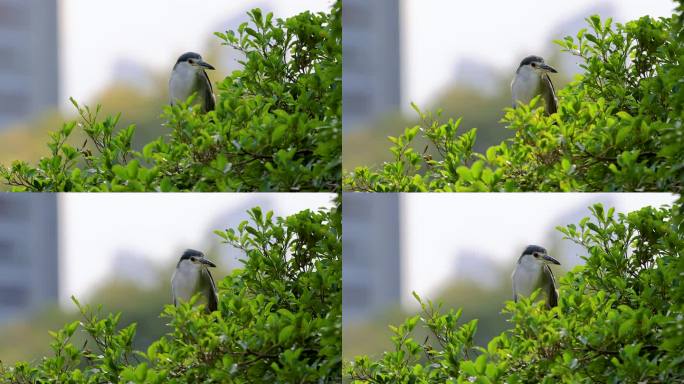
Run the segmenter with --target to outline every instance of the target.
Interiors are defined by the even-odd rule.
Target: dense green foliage
[[[485,348],[475,346],[472,340],[477,328],[477,320],[459,324],[461,311],[451,310],[443,314],[440,307],[420,300],[423,311],[397,327],[392,327],[394,348],[375,361],[367,357],[359,357],[345,369],[357,383],[543,383],[628,382],[671,383],[684,381],[684,363],[681,352],[684,347],[684,259],[680,256],[684,248],[684,236],[679,208],[646,208],[627,214],[615,215],[612,209],[606,211],[598,204],[591,208],[593,219],[585,218],[577,224],[557,228],[570,240],[582,245],[586,251],[586,265],[577,267],[560,280],[560,299],[557,307],[547,310],[542,302],[534,302],[534,297],[506,303],[504,313],[510,315],[511,329],[493,338]],[[411,337],[418,324],[430,330],[430,337],[422,343]]]
[[[242,69],[234,72],[216,86],[217,98],[216,110],[204,115],[186,105],[166,106],[162,116],[170,133],[149,143],[139,152],[130,148],[136,126],[117,129],[118,117],[98,118],[99,108],[80,107],[73,99],[82,121],[68,123],[52,134],[49,144],[50,156],[42,158],[36,167],[16,161],[9,167],[0,167],[0,177],[16,191],[287,191],[337,191],[341,178],[341,7],[339,0],[328,13],[304,12],[291,18],[274,20],[272,14],[263,15],[258,8],[248,13],[252,23],[243,23],[236,32],[215,33],[222,43],[243,52]],[[89,139],[83,144],[71,145],[67,142],[75,129],[82,129]]]
[[[681,191],[684,174],[684,136],[682,129],[684,106],[683,78],[684,36],[681,5],[672,17],[655,20],[647,16],[627,23],[613,25],[610,19],[603,21],[597,16],[588,17],[589,31],[582,29],[576,35],[556,42],[564,51],[582,58],[583,76],[558,91],[559,103],[558,113],[546,117],[538,97],[528,105],[507,109],[503,121],[515,136],[478,154],[473,149],[476,138],[475,128],[462,133],[459,128],[460,119],[442,122],[440,114],[424,113],[414,106],[421,119],[421,124],[406,129],[400,137],[391,137],[393,160],[384,164],[378,171],[361,166],[344,178],[344,189],[360,191],[671,191]],[[434,159],[425,153],[429,148],[416,147],[413,143],[418,134],[424,136],[439,156]]]
[[[216,232],[226,243],[245,251],[244,268],[236,270],[218,282],[219,309],[209,315],[201,308],[185,303],[178,307],[167,305],[162,314],[172,328],[169,334],[155,342],[145,351],[134,351],[132,345],[136,328],[135,323],[120,328],[119,322],[120,314],[101,316],[99,312],[77,303],[84,320],[72,322],[53,334],[54,342],[50,345],[55,355],[34,363],[18,363],[11,367],[0,366],[0,381],[16,383],[50,382],[69,383],[129,382],[140,383],[255,382],[290,383],[324,383],[341,381],[341,214],[339,209],[312,211],[306,210],[285,218],[274,219],[271,212],[264,215],[258,207],[249,212],[252,223],[245,221],[238,228]],[[73,345],[69,339],[80,329],[90,335],[86,345]]]

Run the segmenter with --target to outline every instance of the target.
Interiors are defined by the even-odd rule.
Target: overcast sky
[[[617,212],[630,212],[648,205],[658,207],[664,204],[670,204],[676,199],[673,195],[665,193],[612,193],[608,194],[568,193],[415,193],[402,196],[402,287],[402,301],[404,305],[414,306],[415,302],[410,293],[415,290],[422,296],[433,297],[438,294],[439,290],[450,283],[450,279],[457,271],[456,256],[488,257],[513,270],[514,263],[526,245],[535,244],[550,247],[554,239],[560,239],[563,235],[553,229],[557,226],[575,223],[583,217],[590,216],[588,206],[601,201],[605,208],[615,207]],[[575,255],[554,255],[560,258],[571,257]]]
[[[560,24],[583,19],[598,9],[613,10],[601,14],[603,18],[611,16],[617,21],[628,21],[648,14],[656,17],[671,15],[675,4],[670,0],[614,0],[610,1],[578,0],[569,1],[557,0],[520,0],[512,1],[490,0],[466,1],[431,0],[402,0],[402,36],[403,92],[402,109],[410,110],[408,103],[413,100],[420,106],[426,105],[453,78],[458,63],[464,59],[482,62],[502,71],[510,71],[511,77],[523,57],[532,54],[542,54],[542,50],[551,40],[563,38],[552,34]]]
[[[225,22],[237,18],[243,18],[247,21],[246,11],[256,7],[272,9],[276,18],[284,18],[308,10],[319,12],[328,9],[333,0],[306,0],[286,1],[264,0],[207,0],[203,1],[181,0],[114,0],[103,1],[81,0],[59,0],[60,24],[60,89],[61,109],[71,111],[72,107],[68,101],[70,96],[85,103],[91,103],[97,94],[114,80],[112,75],[116,65],[125,60],[156,71],[170,71],[178,56],[187,51],[195,51],[201,54],[207,47],[208,43],[218,47],[221,41],[212,35],[214,31],[225,31]]]
[[[317,193],[137,193],[107,194],[68,193],[59,195],[60,279],[60,302],[71,308],[69,297],[73,294],[87,299],[89,292],[111,274],[116,257],[123,252],[143,257],[154,266],[175,265],[183,249],[192,248],[205,251],[213,246],[220,246],[220,239],[212,231],[226,229],[228,220],[237,222],[248,219],[246,210],[254,206],[273,207],[275,216],[286,216],[308,208],[314,210],[320,207],[331,207],[334,194]]]

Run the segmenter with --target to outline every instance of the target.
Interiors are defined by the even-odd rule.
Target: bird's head
[[[206,259],[202,252],[191,249],[187,249],[183,254],[180,259],[176,268],[180,268],[182,266],[193,266],[197,268],[206,267],[217,267],[214,263]]]
[[[560,265],[560,262],[554,258],[548,255],[547,250],[541,246],[533,245],[528,245],[520,257],[519,262],[526,261],[533,261],[539,263]]]
[[[199,54],[192,52],[187,52],[180,56],[175,64],[174,69],[180,66],[191,68],[198,71],[207,69],[214,70],[215,68],[211,65],[203,60]]]
[[[544,63],[544,59],[539,56],[528,56],[521,61],[518,71],[524,68],[528,70],[531,70],[535,72],[540,75],[549,72],[553,73],[557,73],[557,70],[550,66]]]

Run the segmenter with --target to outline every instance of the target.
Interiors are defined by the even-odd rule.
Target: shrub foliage
[[[344,369],[355,383],[489,383],[630,382],[671,383],[684,381],[684,368],[681,352],[684,347],[684,331],[681,326],[684,315],[684,260],[681,256],[684,240],[678,208],[646,208],[627,214],[615,215],[612,209],[605,211],[599,203],[590,208],[594,219],[585,218],[577,224],[558,228],[568,239],[582,245],[586,252],[586,265],[577,267],[560,280],[560,299],[557,307],[547,310],[542,302],[534,302],[535,295],[517,302],[507,301],[504,312],[510,315],[511,329],[492,339],[485,348],[474,345],[473,339],[477,326],[477,320],[459,324],[460,310],[443,313],[441,306],[417,297],[423,311],[397,327],[392,327],[394,348],[376,360],[362,355]],[[412,339],[412,331],[418,326],[426,327],[431,335],[423,342]]]
[[[100,119],[98,108],[81,107],[72,99],[81,120],[70,122],[52,134],[48,144],[50,155],[41,159],[36,167],[16,160],[10,167],[0,167],[0,179],[17,191],[337,191],[341,181],[341,6],[339,0],[328,13],[305,12],[283,20],[255,9],[248,13],[251,23],[242,23],[236,32],[216,33],[223,43],[243,53],[242,69],[234,72],[218,84],[216,110],[204,115],[186,105],[166,106],[162,115],[171,133],[144,146],[140,153],[130,147],[136,126],[117,129],[118,116]],[[75,129],[83,130],[88,139],[81,145],[74,146],[67,143]]]
[[[250,211],[251,222],[242,222],[238,228],[215,232],[226,243],[245,251],[244,268],[236,270],[218,282],[219,309],[209,315],[201,308],[185,303],[178,307],[167,305],[161,314],[171,325],[170,333],[150,345],[146,352],[133,350],[132,344],[136,328],[135,323],[122,327],[119,323],[120,314],[101,315],[99,311],[75,301],[84,319],[66,325],[62,330],[50,334],[55,338],[51,345],[54,355],[33,363],[21,362],[11,367],[0,366],[0,381],[14,383],[56,382],[61,383],[94,383],[109,382],[164,383],[229,382],[324,383],[341,381],[341,216],[339,209],[312,211],[306,210],[285,218],[272,218],[272,211],[265,214],[257,207]],[[69,340],[79,330],[86,332],[89,337],[85,345],[73,345]]]
[[[582,29],[575,35],[556,42],[565,52],[580,57],[585,74],[558,92],[559,112],[547,117],[539,107],[544,104],[537,99],[515,109],[507,108],[502,120],[516,135],[480,154],[472,150],[477,136],[475,128],[462,132],[459,119],[442,122],[440,113],[422,112],[414,105],[421,119],[421,124],[406,129],[402,135],[391,138],[393,160],[376,170],[361,166],[343,178],[345,190],[369,191],[682,191],[684,136],[682,127],[684,99],[681,80],[684,76],[684,34],[682,30],[682,5],[671,18],[654,19],[648,16],[623,24],[613,24],[610,18],[604,21],[597,16],[588,17],[588,29]],[[418,134],[423,135],[440,156],[435,160],[411,143]]]

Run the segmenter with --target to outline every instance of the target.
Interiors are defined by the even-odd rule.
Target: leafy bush
[[[682,30],[682,12],[684,8],[681,4],[673,17],[656,20],[647,16],[627,23],[613,25],[610,18],[602,22],[597,15],[587,18],[590,30],[582,29],[574,36],[556,42],[563,50],[581,58],[584,75],[559,91],[559,111],[551,116],[544,116],[539,98],[524,106],[515,109],[507,108],[503,121],[516,135],[482,153],[473,152],[477,130],[459,131],[460,119],[443,122],[439,113],[422,112],[414,105],[422,121],[420,125],[408,128],[398,137],[391,137],[393,161],[385,163],[379,171],[360,166],[344,178],[344,189],[367,191],[681,191],[684,174],[684,136],[682,132],[684,97],[681,80],[684,76],[684,68],[680,61],[684,55],[684,34]],[[423,150],[412,145],[414,138],[419,134],[427,138],[441,158],[433,159]]]
[[[132,347],[136,327],[135,323],[120,328],[118,314],[101,315],[88,306],[82,306],[74,299],[83,316],[83,320],[67,324],[62,330],[52,333],[54,355],[34,364],[21,362],[12,367],[0,367],[0,381],[16,383],[50,382],[69,383],[118,382],[155,383],[233,382],[318,383],[339,382],[341,378],[341,215],[339,209],[312,211],[306,210],[285,218],[273,219],[271,211],[264,216],[258,206],[249,212],[252,223],[242,222],[236,230],[215,231],[225,242],[245,251],[244,268],[236,270],[218,282],[219,309],[209,315],[203,310],[185,303],[178,307],[167,305],[162,313],[172,328],[171,332],[151,345],[146,351],[135,351]],[[90,336],[88,343],[82,346],[73,345],[69,340],[79,328]]]
[[[50,156],[42,158],[36,167],[17,161],[9,167],[0,167],[0,177],[16,191],[223,191],[337,191],[341,181],[341,6],[338,0],[328,14],[305,12],[290,18],[273,20],[273,14],[263,15],[259,8],[248,12],[252,24],[243,23],[236,32],[216,33],[223,43],[244,53],[243,70],[235,71],[218,84],[216,110],[205,115],[188,108],[188,104],[164,107],[163,117],[171,134],[146,144],[140,153],[131,149],[135,126],[117,129],[118,116],[99,119],[98,108],[81,107],[72,99],[82,121],[68,123],[52,134],[49,144]],[[89,139],[75,146],[67,142],[75,128],[82,129]]]
[[[586,265],[577,267],[560,280],[560,299],[557,307],[547,310],[542,302],[533,302],[534,296],[506,304],[504,312],[510,315],[511,329],[492,339],[485,348],[474,345],[473,339],[477,326],[477,319],[459,325],[460,310],[441,313],[441,307],[416,296],[422,306],[422,313],[408,319],[399,327],[392,327],[394,350],[386,352],[377,362],[365,356],[359,357],[345,369],[356,383],[454,383],[471,382],[484,383],[633,382],[666,383],[683,382],[684,372],[681,351],[684,346],[684,332],[681,327],[684,316],[684,260],[681,256],[684,240],[678,208],[646,208],[627,214],[615,215],[613,209],[606,211],[598,203],[590,209],[595,220],[584,219],[578,224],[557,228],[570,240],[582,245],[587,252]],[[421,344],[410,336],[419,323],[431,332],[430,339]]]

